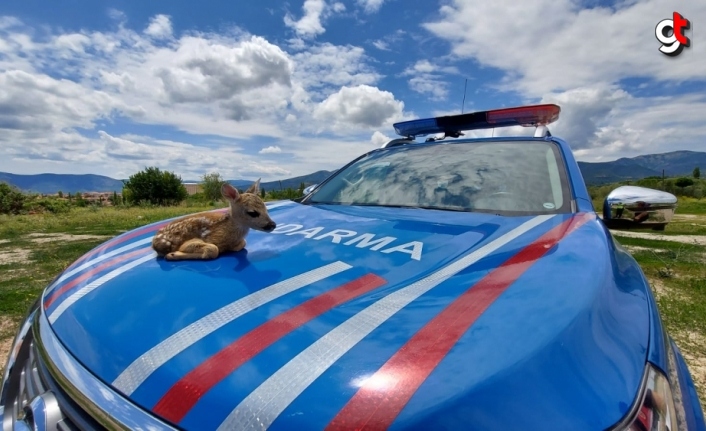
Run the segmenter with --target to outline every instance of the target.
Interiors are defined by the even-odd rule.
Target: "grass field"
[[[167,218],[211,209],[215,207],[182,207],[132,208],[97,207],[75,208],[66,214],[8,215],[0,215],[0,357],[0,367],[4,367],[11,340],[22,317],[44,287],[65,268],[80,256],[111,237],[146,224]]]
[[[49,214],[12,216],[0,215],[0,367],[4,367],[4,362],[17,326],[27,309],[45,286],[75,259],[112,236],[155,221],[214,208],[215,207],[191,207],[159,208],[77,208],[66,214],[53,215]],[[619,231],[615,233],[616,237],[640,263],[654,290],[664,323],[684,354],[697,383],[702,402],[706,401],[706,241],[699,245],[688,239],[706,240],[706,199],[699,201],[691,199],[681,201],[675,219],[663,232],[646,231],[640,238],[621,236]]]

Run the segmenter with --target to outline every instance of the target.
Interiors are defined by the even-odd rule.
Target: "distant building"
[[[192,194],[200,193],[203,191],[202,186],[198,183],[184,183],[184,185],[189,195],[194,195]]]

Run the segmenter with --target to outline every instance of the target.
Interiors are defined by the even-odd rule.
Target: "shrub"
[[[70,212],[71,204],[67,201],[60,199],[49,197],[37,197],[37,198],[30,200],[29,199],[25,201],[24,209],[29,212],[36,212],[43,213],[47,212],[55,214]]]
[[[137,204],[144,206],[145,202],[154,205],[175,205],[183,201],[188,195],[180,177],[171,172],[163,171],[155,167],[150,167],[131,176],[124,183],[124,192],[126,188],[129,192],[124,194],[129,204]]]
[[[279,191],[275,190],[268,192],[270,198],[275,200],[280,199],[294,199],[299,198],[303,196],[302,190],[297,190],[289,188]]]
[[[203,194],[207,200],[212,201],[216,201],[222,199],[221,190],[221,185],[226,182],[219,173],[215,172],[207,174],[202,177],[201,189],[203,190]]]
[[[694,180],[690,178],[684,177],[683,177],[676,180],[675,185],[678,187],[686,187],[690,186],[694,184]]]
[[[26,196],[16,188],[6,183],[0,183],[0,213],[9,214],[19,214],[23,210],[26,199]]]

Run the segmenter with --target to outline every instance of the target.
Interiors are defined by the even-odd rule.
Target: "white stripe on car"
[[[236,406],[221,424],[217,430],[266,430],[276,419],[298,396],[339,359],[365,337],[396,313],[416,299],[456,274],[554,216],[546,215],[535,217],[516,228],[430,275],[382,298],[333,329],[300,353],[273,374]]]
[[[276,283],[235,301],[219,309],[192,323],[169,337],[133,361],[113,382],[113,386],[128,395],[132,394],[153,372],[169,360],[187,348],[228,323],[253,310],[284,295],[324,279],[351,268],[348,264],[338,261]]]
[[[156,254],[153,252],[141,258],[126,264],[93,281],[72,294],[59,304],[49,316],[48,319],[51,324],[55,323],[58,318],[72,305],[86,295],[110,280],[146,262],[155,258]]]
[[[77,273],[117,255],[145,244],[151,243],[152,237],[150,237],[131,243],[107,253],[103,254],[96,258],[88,261],[81,265],[61,275],[52,285],[56,286]],[[48,288],[46,293],[50,293]]]

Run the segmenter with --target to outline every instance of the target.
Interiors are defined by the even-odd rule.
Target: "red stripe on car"
[[[44,307],[47,310],[55,300],[63,293],[89,278],[105,270],[106,269],[124,261],[140,255],[146,254],[151,248],[142,248],[123,255],[121,255],[110,260],[97,267],[83,273],[78,277],[65,284],[58,289],[57,289],[45,300]]]
[[[326,430],[386,430],[393,422],[420,386],[481,314],[527,270],[563,238],[594,217],[583,213],[565,221],[537,239],[478,281],[422,328],[404,345],[371,377],[363,385],[327,426]]]
[[[123,236],[110,240],[89,252],[66,269],[69,270],[95,257],[109,247],[114,247],[138,236],[153,232],[159,229],[167,224],[167,222],[163,222],[153,226],[142,228],[126,234]]]
[[[374,274],[368,274],[311,299],[279,315],[247,333],[202,363],[173,385],[154,407],[153,412],[175,423],[179,423],[205,393],[235,370],[284,336],[315,318],[337,306],[375,289],[386,283],[386,280]]]

